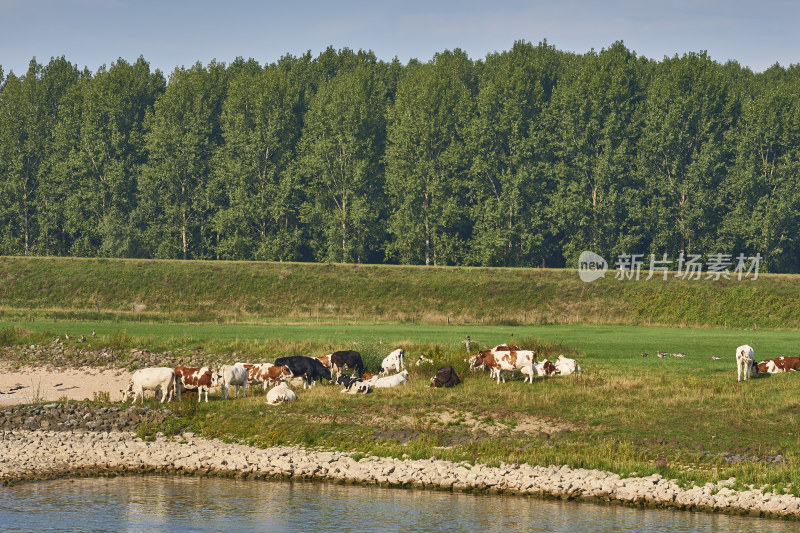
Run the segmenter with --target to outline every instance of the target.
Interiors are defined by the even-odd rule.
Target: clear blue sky
[[[591,1],[587,0],[406,1],[352,0],[269,1],[219,0],[0,0],[0,64],[6,72],[24,73],[33,55],[43,64],[53,56],[65,56],[70,61],[93,71],[121,57],[131,62],[141,55],[167,75],[177,66],[217,60],[228,63],[237,56],[251,57],[262,63],[272,62],[286,54],[299,55],[310,49],[314,56],[331,44],[334,48],[371,49],[381,59],[399,58],[404,64],[411,58],[428,61],[436,52],[460,47],[476,60],[491,52],[510,49],[516,39],[537,43],[544,39],[559,49],[584,53],[593,48],[599,51],[619,39],[640,55],[658,59],[691,51],[707,50],[711,57],[721,62],[732,59],[759,72],[777,62],[785,66],[800,62],[800,2],[785,0],[701,0],[669,2],[644,0]]]

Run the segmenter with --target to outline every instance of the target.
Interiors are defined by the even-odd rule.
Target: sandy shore
[[[123,370],[109,370],[85,367],[86,368],[24,367],[13,370],[4,365],[0,369],[0,406],[21,404],[36,401],[55,401],[65,398],[71,400],[94,399],[95,393],[108,392],[112,401],[121,399],[119,391],[127,387],[131,374]]]
[[[128,472],[234,476],[254,478],[293,478],[399,487],[410,487],[462,491],[494,491],[571,499],[599,500],[660,507],[800,518],[800,498],[763,492],[757,488],[736,492],[729,487],[733,480],[686,489],[658,475],[641,478],[624,478],[608,472],[553,466],[504,465],[493,467],[437,460],[418,460],[354,456],[347,453],[305,450],[297,447],[279,447],[262,449],[202,439],[190,434],[171,440],[160,438],[148,443],[138,439],[130,432],[44,431],[13,430],[0,432],[0,482],[7,484],[19,481],[48,479],[53,477],[97,475]]]

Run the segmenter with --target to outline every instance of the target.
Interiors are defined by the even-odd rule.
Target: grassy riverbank
[[[125,367],[130,345],[158,351],[186,348],[206,361],[220,363],[240,359],[271,361],[286,354],[322,354],[334,349],[356,347],[364,356],[369,370],[376,370],[380,361],[394,346],[404,346],[410,360],[422,353],[435,358],[436,365],[411,368],[411,382],[397,389],[377,391],[363,398],[342,394],[332,385],[299,392],[299,402],[277,408],[267,406],[262,393],[251,390],[248,399],[223,402],[213,393],[211,403],[196,405],[194,397],[172,407],[175,415],[162,423],[141,426],[143,436],[158,431],[175,434],[186,427],[205,436],[262,446],[296,444],[359,452],[366,455],[428,457],[496,464],[502,461],[544,465],[559,464],[612,471],[622,475],[658,473],[687,483],[736,478],[741,485],[770,486],[795,492],[800,485],[797,445],[800,425],[794,412],[798,404],[796,374],[775,375],[737,384],[733,348],[745,342],[755,346],[758,358],[796,354],[797,333],[785,331],[754,331],[616,326],[512,326],[485,327],[342,324],[313,326],[49,323],[35,322],[31,331],[2,329],[8,335],[48,340],[63,327],[74,336],[90,327],[117,327],[83,343],[66,341],[71,348],[110,346],[123,339],[115,365]],[[554,357],[561,353],[577,358],[584,369],[583,375],[537,379],[532,386],[517,379],[498,387],[486,374],[467,371],[462,340],[467,333],[482,345],[515,340],[537,348],[542,356]],[[464,376],[464,384],[452,390],[430,389],[428,380],[437,367],[452,363]],[[656,351],[687,353],[686,358],[656,358]],[[16,363],[41,364],[47,361],[27,356]]]
[[[762,275],[755,281],[713,280],[650,279],[621,281],[614,279],[613,271],[593,283],[582,283],[575,270],[389,266],[293,263],[178,261],[1,257],[0,262],[0,319],[34,319],[222,323],[319,322],[354,321],[376,323],[499,325],[544,324],[610,324],[686,326],[761,329],[800,329],[800,275]]]

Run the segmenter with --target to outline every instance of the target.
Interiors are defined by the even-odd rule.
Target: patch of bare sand
[[[120,400],[119,391],[127,387],[131,374],[125,370],[88,368],[72,369],[61,369],[49,367],[22,367],[14,370],[3,364],[0,368],[0,406],[28,403],[36,401],[53,401],[65,398],[71,400],[94,399],[95,393],[108,392],[111,400]]]
[[[574,430],[575,426],[566,422],[549,420],[526,415],[516,415],[513,421],[486,420],[477,418],[470,412],[459,412],[447,410],[440,413],[429,413],[425,415],[425,422],[462,427],[472,432],[478,432],[493,436],[512,432],[530,434],[537,434],[541,432],[550,434]],[[401,422],[413,426],[415,421],[411,416],[401,417]]]

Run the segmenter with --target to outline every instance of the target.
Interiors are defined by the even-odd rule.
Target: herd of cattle
[[[173,398],[180,400],[182,391],[196,391],[199,403],[203,395],[208,403],[208,390],[219,387],[222,399],[227,399],[231,387],[238,399],[239,389],[246,397],[246,386],[260,385],[267,394],[267,402],[273,405],[296,400],[296,393],[287,386],[287,380],[297,387],[302,383],[304,389],[312,387],[318,380],[334,381],[343,386],[342,393],[367,394],[374,389],[396,387],[408,381],[409,375],[405,367],[405,351],[399,347],[382,360],[378,375],[365,372],[362,358],[359,352],[352,350],[337,351],[320,357],[293,356],[277,358],[274,363],[238,363],[223,366],[216,372],[207,367],[195,368],[180,366],[174,368],[156,367],[137,370],[132,376],[127,389],[122,391],[122,400],[144,398],[144,391],[152,391],[161,396],[162,403]],[[554,363],[546,359],[536,363],[536,352],[507,345],[498,345],[491,349],[482,351],[468,359],[471,370],[488,369],[492,378],[505,382],[505,373],[518,371],[532,384],[534,376],[564,375],[582,372],[575,360],[560,356]],[[430,381],[433,387],[452,387],[460,383],[460,378],[452,365],[439,369]],[[420,355],[414,365],[433,364],[432,360]],[[350,376],[343,374],[345,370],[352,371]]]

